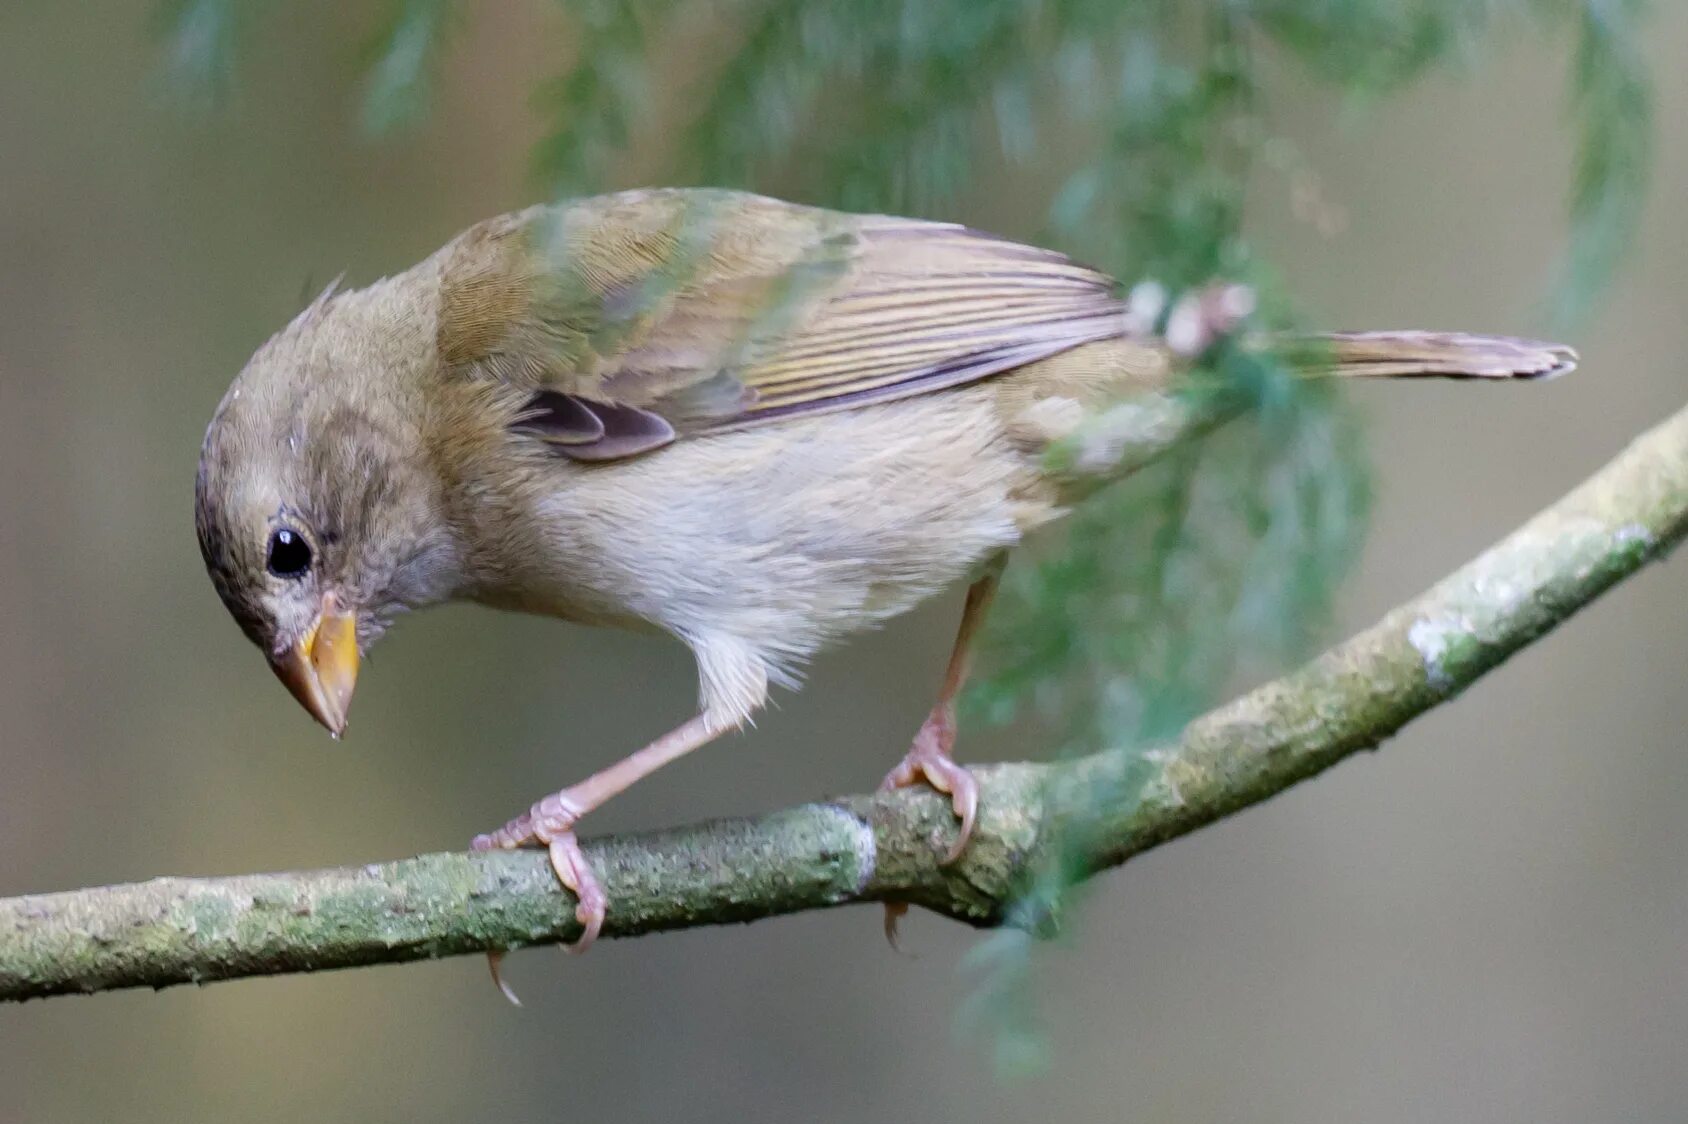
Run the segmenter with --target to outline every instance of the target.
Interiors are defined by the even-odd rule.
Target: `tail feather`
[[[1308,366],[1310,373],[1367,378],[1441,377],[1459,379],[1551,379],[1575,369],[1578,357],[1574,350],[1561,345],[1511,337],[1448,332],[1410,331],[1376,331],[1368,332],[1336,332],[1319,335],[1308,341],[1316,351]]]

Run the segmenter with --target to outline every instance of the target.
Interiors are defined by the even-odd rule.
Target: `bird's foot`
[[[945,866],[957,861],[967,845],[974,827],[978,802],[978,786],[970,771],[953,760],[954,718],[945,708],[938,708],[930,715],[917,734],[909,751],[898,765],[884,778],[879,790],[886,792],[923,783],[951,797],[952,807],[960,822],[957,838],[942,861]]]
[[[952,758],[955,732],[953,707],[940,704],[931,713],[923,724],[904,758],[885,778],[880,787],[883,793],[924,783],[950,797],[953,809],[960,822],[956,840],[941,861],[943,865],[954,864],[962,854],[973,832],[978,806],[978,785],[970,771]],[[885,932],[888,941],[896,948],[898,923],[908,909],[907,903],[892,902],[885,905]]]
[[[598,937],[606,915],[607,896],[580,848],[573,828],[581,812],[566,790],[547,797],[497,831],[477,836],[471,841],[471,849],[478,851],[497,849],[511,850],[530,845],[541,845],[547,848],[552,868],[560,882],[577,896],[576,917],[583,929],[582,935],[565,949],[574,953],[584,952]],[[514,995],[501,978],[499,969],[502,953],[489,953],[489,962],[494,981],[506,997],[516,1002]]]
[[[582,813],[568,790],[545,797],[524,814],[493,833],[477,836],[470,844],[474,850],[513,849],[530,845],[543,845],[548,849],[552,867],[560,882],[577,896],[576,916],[583,928],[582,936],[569,947],[574,952],[584,951],[598,937],[605,916],[607,897],[580,848],[573,827]]]

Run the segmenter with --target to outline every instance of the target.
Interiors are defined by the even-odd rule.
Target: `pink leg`
[[[702,713],[634,753],[577,784],[541,799],[524,814],[493,833],[476,836],[471,845],[474,850],[511,849],[538,843],[548,847],[551,864],[560,882],[578,896],[576,915],[584,930],[571,951],[583,951],[598,937],[605,915],[608,899],[579,846],[573,827],[578,820],[653,771],[719,736],[728,727]],[[509,995],[498,975],[499,954],[489,956],[495,981]]]
[[[924,783],[951,797],[953,808],[960,821],[957,838],[943,860],[946,865],[958,860],[971,836],[977,813],[978,791],[976,782],[967,768],[955,762],[952,755],[956,731],[956,699],[967,680],[971,667],[972,645],[997,588],[1005,559],[1000,555],[968,590],[962,617],[939,698],[913,740],[910,750],[882,783],[881,792]],[[908,911],[906,903],[887,903],[885,925],[888,940],[895,946],[897,921]]]

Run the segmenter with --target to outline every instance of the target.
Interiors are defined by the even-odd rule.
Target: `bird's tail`
[[[1333,332],[1262,342],[1302,374],[1312,377],[1375,378],[1443,378],[1477,380],[1546,380],[1574,370],[1578,355],[1568,347],[1512,337],[1424,331]],[[1205,401],[1161,391],[1131,394],[1094,416],[1084,431],[1068,436],[1070,444],[1057,467],[1049,468],[1063,481],[1063,502],[1072,503],[1097,487],[1137,470],[1190,438],[1224,423],[1244,403],[1222,395]],[[1130,376],[1142,389],[1141,372],[1126,363]]]
[[[1437,377],[1458,379],[1547,380],[1575,369],[1577,352],[1565,346],[1512,337],[1448,332],[1410,331],[1329,332],[1306,338],[1305,369],[1309,374],[1364,378],[1396,378]]]

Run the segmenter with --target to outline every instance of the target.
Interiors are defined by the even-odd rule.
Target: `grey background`
[[[1646,573],[1384,749],[1108,877],[1069,940],[1040,956],[1037,979],[1055,1050],[1046,1076],[1005,1086],[953,1020],[973,984],[957,968],[976,935],[918,915],[906,927],[914,959],[889,954],[868,909],[605,945],[579,961],[542,949],[510,959],[523,1010],[499,1002],[477,959],[0,1008],[0,1121],[583,1118],[1318,1121],[1679,1119],[1688,1100],[1688,875],[1686,871],[1688,582],[1681,559]],[[191,481],[200,432],[227,379],[309,290],[345,268],[356,283],[405,267],[471,221],[532,201],[527,152],[544,125],[526,99],[569,49],[548,6],[477,7],[425,132],[378,145],[357,137],[355,44],[372,26],[368,9],[316,0],[273,13],[233,119],[188,125],[157,104],[142,4],[10,5],[0,19],[0,820],[0,894],[151,877],[305,867],[451,848],[686,715],[695,685],[677,646],[466,608],[406,620],[366,668],[351,737],[336,745],[306,720],[227,620],[203,576],[191,532]],[[1564,232],[1563,44],[1524,41],[1459,78],[1440,77],[1356,119],[1290,73],[1281,79],[1281,119],[1350,221],[1334,239],[1294,221],[1282,180],[1261,178],[1256,231],[1321,320],[1333,326],[1527,330]],[[1688,13],[1668,7],[1658,21],[1660,158],[1642,239],[1600,315],[1573,336],[1585,368],[1551,387],[1362,387],[1380,478],[1375,528],[1339,623],[1356,628],[1430,582],[1558,495],[1684,398],[1688,73],[1675,64]],[[821,660],[805,693],[785,696],[755,731],[680,762],[589,822],[598,831],[764,809],[872,784],[901,750],[932,698],[959,605],[957,593]],[[951,213],[1017,235],[1034,230],[1042,185],[1023,174],[985,183]],[[1014,736],[968,731],[963,745],[975,759],[1037,753]],[[654,175],[665,137],[640,135],[618,182]]]

